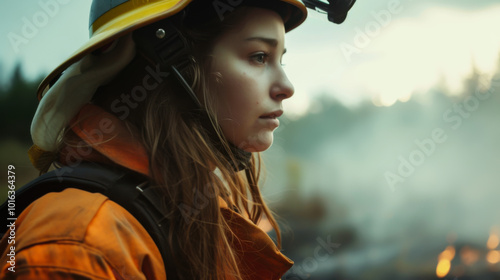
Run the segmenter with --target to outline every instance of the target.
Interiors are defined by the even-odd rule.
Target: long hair
[[[182,260],[179,264],[179,277],[186,279],[218,280],[227,279],[243,279],[238,256],[234,245],[238,240],[220,211],[220,199],[224,199],[229,206],[234,205],[255,224],[265,215],[277,234],[278,249],[281,242],[280,232],[275,219],[263,200],[258,185],[261,168],[260,155],[255,153],[243,171],[236,171],[234,167],[236,160],[230,144],[224,136],[217,122],[216,102],[218,85],[224,82],[224,78],[217,73],[211,73],[211,50],[217,37],[237,22],[246,8],[240,8],[228,16],[224,21],[214,20],[200,24],[193,24],[181,14],[173,21],[182,32],[192,47],[190,66],[183,70],[182,74],[203,104],[203,110],[193,107],[193,103],[184,90],[171,75],[148,92],[146,98],[124,118],[124,122],[139,131],[139,138],[146,149],[149,160],[151,183],[162,186],[164,195],[163,200],[170,223],[168,241],[171,248],[163,248],[171,251],[173,256]],[[112,113],[112,101],[118,99],[123,91],[142,79],[143,69],[147,66],[139,53],[136,58],[114,81],[111,85],[100,88],[93,99],[94,103]],[[168,263],[177,260],[163,260]]]

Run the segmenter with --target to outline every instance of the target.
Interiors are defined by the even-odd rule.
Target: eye
[[[251,60],[254,61],[259,64],[265,64],[267,61],[269,57],[269,54],[267,53],[258,53],[251,56]]]
[[[284,63],[284,60],[287,60],[283,58],[285,58],[285,54],[284,52],[280,59],[280,65],[283,67],[287,66],[286,65],[286,63]]]

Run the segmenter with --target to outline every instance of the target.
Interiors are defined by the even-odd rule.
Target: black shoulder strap
[[[101,193],[124,208],[138,220],[151,236],[158,248],[162,256],[168,280],[179,279],[174,265],[174,259],[167,240],[169,224],[168,215],[162,206],[161,193],[159,187],[149,185],[148,178],[143,175],[121,168],[115,168],[98,164],[85,162],[80,164],[76,167],[65,167],[46,173],[17,190],[15,196],[15,211],[13,216],[9,215],[8,200],[0,206],[0,219],[7,222],[7,218],[15,218],[34,201],[46,194],[52,192],[60,192],[67,188],[74,188],[95,193]],[[0,235],[4,235],[7,228],[0,228]]]

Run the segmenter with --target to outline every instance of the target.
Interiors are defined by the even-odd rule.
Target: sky
[[[424,94],[437,85],[444,86],[454,93],[462,91],[462,81],[475,70],[487,77],[492,75],[499,59],[500,41],[497,28],[500,24],[500,3],[496,0],[442,0],[438,1],[422,0],[358,0],[344,24],[338,25],[328,22],[326,16],[311,10],[305,23],[288,34],[286,38],[287,53],[284,58],[285,68],[295,88],[295,96],[285,102],[285,112],[291,117],[300,116],[312,109],[319,96],[331,96],[347,106],[353,106],[368,100],[378,106],[388,106],[409,100],[414,94]],[[41,77],[51,71],[88,39],[88,16],[91,0],[18,0],[14,1],[3,1],[0,5],[0,78],[8,78],[16,62],[20,62],[29,78]]]

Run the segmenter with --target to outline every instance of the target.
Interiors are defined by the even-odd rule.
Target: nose
[[[279,101],[292,97],[294,93],[294,87],[293,85],[288,78],[283,68],[279,67],[278,71],[277,69],[276,79],[271,89],[271,97],[276,100]]]

